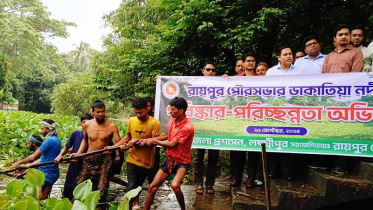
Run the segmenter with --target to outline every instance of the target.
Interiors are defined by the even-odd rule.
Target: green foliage
[[[368,106],[373,106],[373,96],[369,95],[367,96],[363,96],[359,101],[367,102],[368,104]]]
[[[17,180],[9,182],[6,187],[6,195],[0,195],[0,208],[2,209],[17,210],[21,209],[28,210],[40,210],[38,209],[47,210],[52,210],[50,209],[59,210],[72,210],[72,205],[68,199],[58,200],[55,198],[49,198],[45,200],[39,202],[33,197],[36,195],[29,195],[28,191],[26,186],[32,186],[38,190],[42,185],[44,181],[45,177],[44,173],[37,169],[28,169],[27,172],[25,181],[17,181]],[[94,209],[93,207],[89,209]]]
[[[12,87],[10,91],[14,94],[12,95],[19,100],[21,108],[25,110],[32,110],[42,112],[49,112],[50,103],[47,99],[52,89],[55,84],[63,81],[69,73],[64,66],[63,60],[61,56],[57,54],[57,49],[52,45],[45,41],[46,38],[61,37],[66,38],[68,35],[66,27],[71,26],[75,26],[75,24],[64,21],[55,20],[50,18],[50,12],[47,11],[40,0],[2,0],[0,3],[0,34],[0,53],[4,54],[12,66],[8,76]]]
[[[11,66],[12,65],[5,60],[5,56],[0,52],[0,107],[2,107],[3,102],[7,102],[8,104],[12,104],[16,102],[16,100],[12,97],[12,93],[10,91],[11,85],[8,78],[9,76],[9,69]]]
[[[39,131],[40,129],[40,122],[44,119],[53,119],[59,126],[59,131],[58,135],[64,146],[73,131],[81,129],[80,124],[80,118],[75,116],[64,116],[48,114],[38,114],[30,112],[18,111],[0,111],[0,161],[0,167],[3,168],[8,163],[20,158],[25,158],[32,153],[27,148],[27,139],[32,134],[40,135]],[[118,121],[117,125],[119,129],[120,136],[124,136],[126,129],[124,124]]]
[[[32,134],[40,135],[39,131],[40,129],[40,122],[44,119],[52,119],[59,124],[59,133],[58,135],[62,142],[62,145],[65,145],[69,136],[70,136],[73,131],[80,129],[80,120],[78,117],[64,116],[30,113],[32,112],[14,111],[0,111],[0,159],[3,160],[13,161],[16,159],[26,157],[32,153],[27,149],[27,141],[28,137]],[[1,161],[1,164],[4,164],[5,161]],[[1,167],[5,166],[0,164],[0,168]]]
[[[69,198],[65,198],[61,201],[57,201],[55,205],[53,206],[54,208],[54,210],[59,210],[72,209],[72,205],[68,199]],[[49,197],[48,201],[50,199]]]
[[[210,0],[191,1],[171,0],[151,0],[147,1],[138,0],[134,1],[124,1],[118,9],[105,16],[106,25],[114,29],[113,33],[108,35],[104,40],[105,51],[95,57],[93,64],[95,72],[95,81],[99,89],[110,92],[113,99],[118,99],[125,103],[136,97],[148,95],[153,97],[155,88],[153,80],[155,75],[172,75],[197,76],[201,75],[202,64],[208,59],[217,62],[218,74],[234,74],[234,68],[235,60],[247,52],[254,52],[257,61],[265,61],[271,65],[278,63],[274,52],[280,45],[290,45],[293,49],[303,48],[302,41],[305,36],[312,34],[319,35],[323,53],[327,54],[333,48],[332,41],[334,27],[340,23],[354,24],[361,23],[365,30],[366,40],[370,40],[373,26],[373,2],[360,0],[354,1],[337,0],[323,1],[275,1],[271,0],[255,1],[251,0],[245,1]]]
[[[220,176],[225,177],[230,176],[230,166],[231,162],[230,157],[230,151],[222,150],[221,149],[219,156],[218,169],[219,169],[218,171],[220,175]],[[232,161],[234,161],[233,159]]]
[[[17,201],[19,199],[18,195],[22,192],[22,188],[23,188],[21,183],[15,180],[10,182],[9,182],[6,187],[6,194],[10,196],[13,201]]]
[[[133,189],[128,192],[124,195],[124,200],[121,202],[113,202],[113,203],[110,208],[110,210],[129,210],[130,205],[129,203],[130,199],[131,199],[137,196],[142,189],[140,186],[135,189]]]
[[[18,202],[14,205],[14,209],[16,210],[20,209],[31,210],[39,210],[40,208],[40,206],[37,200],[33,197],[25,196],[27,197],[24,197]]]
[[[88,195],[91,191],[92,187],[92,182],[89,180],[86,181],[78,185],[75,189],[73,193],[74,197],[75,198],[83,201]]]
[[[40,170],[34,169],[29,169],[27,172],[26,176],[26,180],[31,186],[35,186],[37,188],[41,187],[43,184],[45,179],[42,172]]]
[[[98,204],[99,198],[99,191],[94,191],[96,192],[90,192],[87,196],[84,201],[85,207],[86,205],[88,209],[95,209],[96,205]]]
[[[81,41],[78,47],[75,43],[76,49],[69,52],[69,56],[71,60],[74,64],[75,71],[76,75],[78,72],[86,71],[90,69],[91,61],[93,54],[97,52],[91,48],[90,49],[90,45]]]
[[[85,204],[78,200],[74,200],[74,201],[72,209],[75,210],[89,210]]]
[[[67,116],[69,115],[80,116],[84,113],[89,112],[94,101],[99,100],[104,101],[106,108],[106,112],[108,116],[116,118],[120,118],[127,117],[124,105],[118,100],[112,99],[109,93],[98,90],[94,84],[93,79],[93,74],[89,72],[82,72],[65,83],[60,84],[56,86],[53,91],[53,96],[51,97],[52,103],[52,112],[59,115],[63,115]]]
[[[73,115],[78,116],[89,111],[93,102],[98,98],[97,92],[93,86],[93,78],[92,74],[88,73],[82,73],[77,76],[70,79],[67,83],[63,83],[56,86],[53,91],[52,102],[52,111],[57,114],[64,115]]]
[[[28,196],[23,186],[27,185],[32,186],[39,187],[43,184],[40,184],[41,180],[44,182],[45,176],[39,169],[28,169],[26,176],[26,181],[22,182],[17,180],[9,182],[6,187],[6,191],[4,195],[0,193],[0,209],[15,210],[40,210],[38,209],[47,210],[84,210],[82,209],[91,210],[95,210],[99,200],[99,191],[92,191],[92,183],[90,179],[78,185],[73,193],[75,198],[73,205],[67,198],[60,200],[53,198],[49,198],[39,202],[33,197]],[[114,202],[110,209],[127,210],[129,209],[129,199],[136,197],[142,188],[139,187],[130,191],[124,195],[124,200],[121,202]]]

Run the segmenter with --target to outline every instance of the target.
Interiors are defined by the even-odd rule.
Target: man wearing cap
[[[46,139],[40,147],[31,155],[26,158],[19,161],[15,163],[10,167],[11,169],[16,168],[20,165],[23,164],[35,161],[40,157],[40,163],[43,163],[53,161],[57,157],[60,152],[61,146],[61,142],[57,135],[58,133],[58,125],[53,120],[49,119],[44,119],[41,123],[41,128],[40,132]],[[39,170],[46,174],[44,183],[39,190],[39,197],[38,199],[42,200],[46,199],[49,195],[51,191],[53,185],[59,177],[59,168],[58,164],[52,164],[48,165],[40,166]]]

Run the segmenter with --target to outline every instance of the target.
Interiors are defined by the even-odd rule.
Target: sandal
[[[214,194],[215,192],[212,186],[206,186],[206,193],[210,194]]]
[[[203,185],[199,184],[199,186],[198,184],[195,190],[196,193],[199,194],[203,194]]]

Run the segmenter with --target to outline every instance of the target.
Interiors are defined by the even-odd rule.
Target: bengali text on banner
[[[188,103],[187,116],[193,123],[195,127],[195,137],[193,143],[193,148],[202,148],[228,150],[259,151],[261,143],[265,143],[268,152],[276,152],[341,155],[369,157],[373,156],[373,74],[359,73],[341,74],[303,75],[239,77],[190,77],[162,76],[157,79],[156,106],[155,117],[160,120],[163,132],[167,132],[167,124],[170,118],[169,109],[169,101],[175,97],[184,97]]]

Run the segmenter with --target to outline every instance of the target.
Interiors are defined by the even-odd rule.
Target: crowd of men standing
[[[58,164],[69,149],[73,146],[73,153],[70,157],[99,150],[119,147],[123,150],[128,150],[127,161],[127,169],[128,183],[115,179],[113,170],[120,169],[123,164],[123,155],[117,151],[115,154],[99,154],[86,157],[82,160],[70,164],[65,185],[65,196],[73,200],[72,192],[76,185],[91,178],[94,188],[100,191],[100,202],[105,202],[108,187],[110,180],[127,185],[127,191],[142,186],[147,177],[150,184],[144,209],[150,209],[155,193],[159,187],[170,174],[176,174],[171,185],[182,210],[186,208],[183,195],[180,186],[189,169],[191,161],[191,149],[194,133],[194,127],[185,115],[188,105],[184,98],[176,97],[170,101],[171,113],[171,119],[167,126],[168,132],[162,135],[160,122],[152,116],[152,105],[151,100],[144,98],[137,98],[132,103],[133,111],[136,116],[131,118],[128,123],[126,136],[121,139],[117,126],[106,119],[105,104],[97,100],[92,106],[91,115],[85,113],[80,120],[83,131],[74,132],[63,149],[61,150],[61,142],[58,137],[58,125],[52,120],[48,119],[41,121],[41,132],[46,138],[45,142],[33,135],[28,139],[30,146],[35,152],[28,157],[12,165],[11,168],[15,168],[21,164],[39,160],[35,164],[54,160],[56,164],[39,168],[47,175],[39,194],[40,198],[44,199],[48,196],[53,185],[59,176]],[[235,68],[236,76],[252,76],[291,75],[372,71],[373,49],[373,42],[367,47],[362,46],[364,39],[363,29],[357,28],[351,29],[346,25],[337,25],[334,34],[334,43],[335,49],[327,55],[322,54],[318,37],[312,35],[305,37],[303,41],[304,51],[298,50],[295,55],[296,60],[293,65],[294,56],[290,46],[280,46],[277,51],[278,64],[270,68],[266,62],[257,62],[254,55],[250,53],[245,54],[242,59],[237,60]],[[219,157],[219,150],[195,149],[195,157],[194,178],[197,194],[203,194],[206,186],[206,193],[211,194],[215,192],[213,188],[217,174]],[[234,186],[241,183],[247,156],[247,179],[244,180],[246,187],[251,188],[262,184],[257,175],[260,162],[260,156],[258,152],[231,151],[231,171],[230,184]],[[290,154],[268,153],[268,159],[269,177],[277,177],[279,173],[287,180],[293,180]],[[343,173],[347,170],[345,157],[337,157],[333,161],[332,172]],[[218,73],[214,63],[208,61],[204,66],[202,72],[203,76],[214,76]],[[314,167],[325,168],[329,163],[324,156],[319,156],[309,166]],[[166,160],[159,166],[159,150],[154,147],[158,145],[165,147]],[[140,209],[138,196],[131,201],[131,209]],[[204,183],[204,159],[207,150],[208,155],[206,179]]]
[[[246,54],[236,62],[235,70],[237,74],[234,76],[255,76],[288,75],[314,74],[331,73],[368,72],[373,71],[372,65],[373,55],[373,42],[367,47],[363,47],[364,35],[362,28],[356,28],[350,29],[346,24],[339,24],[334,31],[334,43],[335,49],[327,55],[321,54],[321,45],[317,36],[311,35],[304,38],[303,43],[304,50],[300,49],[294,54],[289,46],[283,46],[279,47],[276,53],[277,54],[278,64],[269,68],[266,62],[259,62],[257,66],[255,56],[251,53]],[[261,173],[258,167],[260,157],[257,152],[249,152],[237,151],[230,151],[231,162],[231,170],[230,185],[235,186],[241,183],[244,168],[247,155],[247,179],[244,179],[245,186],[249,188],[262,184],[256,175]],[[268,153],[268,166],[270,178],[277,177],[280,173],[285,180],[293,180],[294,175],[291,169],[291,162],[292,158],[290,154],[282,153]],[[332,158],[319,155],[307,158],[313,160],[308,162],[308,166],[312,168],[330,169],[333,173],[347,173],[347,157],[337,157]],[[217,72],[215,65],[211,62],[206,63],[202,72],[204,76],[215,76]],[[213,157],[211,163],[209,158],[209,168],[216,168],[216,163],[218,162],[216,152],[209,151]],[[209,174],[208,168],[207,175],[209,180],[213,180],[216,178]],[[201,174],[200,168],[195,167],[195,174]],[[200,157],[196,156],[196,163],[199,161]],[[206,181],[207,187],[211,184]],[[295,64],[292,63],[295,58]],[[215,172],[211,170],[213,175]],[[225,74],[222,76],[229,76]]]

